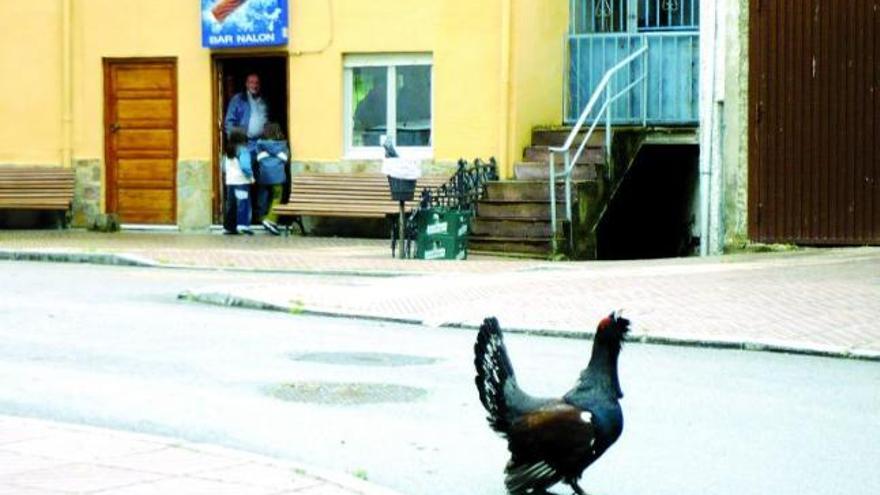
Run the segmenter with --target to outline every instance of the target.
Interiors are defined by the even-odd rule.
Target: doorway
[[[689,256],[695,254],[699,243],[697,235],[698,195],[698,147],[690,145],[647,145],[642,148],[608,205],[597,231],[597,259],[608,260],[642,259]]]
[[[128,224],[176,224],[177,120],[177,68],[175,59],[104,59],[104,137],[106,172],[106,198],[107,212],[118,214],[120,222]]]
[[[260,76],[261,93],[267,103],[268,111],[268,121],[277,123],[281,126],[283,134],[288,137],[289,122],[288,117],[288,57],[286,53],[271,53],[267,54],[215,54],[212,59],[213,71],[213,113],[214,117],[213,142],[213,222],[222,223],[224,192],[220,167],[220,159],[225,141],[224,120],[229,103],[234,95],[243,91],[247,76],[254,73]],[[287,197],[289,189],[285,187],[284,197]],[[256,194],[251,194],[252,201],[256,199]],[[251,211],[256,211],[254,203]]]

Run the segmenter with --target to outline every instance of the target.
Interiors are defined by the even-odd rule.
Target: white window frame
[[[396,67],[418,65],[431,66],[431,93],[430,97],[431,117],[431,146],[421,147],[396,147],[400,157],[416,159],[433,159],[434,107],[434,74],[432,53],[419,53],[397,54],[383,53],[381,54],[345,54],[343,62],[344,72],[343,76],[344,106],[343,124],[344,130],[344,157],[350,159],[384,159],[384,149],[380,146],[353,146],[353,138],[354,116],[352,111],[353,99],[352,89],[353,85],[353,73],[351,69],[365,67],[386,67],[388,71],[387,78],[387,120],[392,125],[387,126],[389,136],[396,142]]]

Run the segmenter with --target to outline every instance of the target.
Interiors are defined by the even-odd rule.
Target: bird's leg
[[[575,480],[571,480],[567,481],[567,483],[572,488],[576,495],[588,495],[578,484]]]

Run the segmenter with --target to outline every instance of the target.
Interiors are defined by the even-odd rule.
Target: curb
[[[696,339],[642,334],[631,337],[628,341],[645,344],[763,352],[880,362],[880,352],[866,349],[850,348],[797,346],[789,343],[778,343],[701,338]],[[419,325],[426,325],[422,319],[385,316],[350,314],[285,306],[226,293],[195,293],[191,291],[185,291],[176,296],[180,300],[229,307],[280,312],[290,314],[352,319]],[[593,339],[594,331],[571,331],[550,329],[506,327],[504,332],[524,335],[585,340]],[[476,331],[479,327],[475,325],[456,323],[445,323],[433,328],[472,330]]]
[[[251,268],[185,265],[159,262],[151,259],[129,254],[119,254],[103,252],[97,253],[90,253],[78,251],[64,251],[16,250],[0,249],[0,261],[20,261],[43,262],[72,263],[119,266],[158,268],[183,270],[216,271],[251,273],[269,273],[292,274],[323,276],[351,276],[381,278],[390,278],[408,276],[429,276],[431,272],[414,271],[356,270],[320,270],[269,268],[263,268],[255,267]]]
[[[187,270],[263,273],[281,273],[320,276],[351,276],[387,278],[431,275],[425,272],[340,270],[295,270],[225,267],[203,267],[162,263],[135,255],[108,253],[88,253],[75,251],[25,250],[0,249],[0,260],[48,262],[60,262],[118,266],[159,268]],[[665,336],[640,335],[632,337],[631,341],[648,344],[750,351],[755,351],[880,362],[880,352],[868,349],[798,346],[783,342],[776,343],[703,338],[693,339]],[[281,312],[291,314],[353,319],[420,325],[426,325],[422,319],[387,316],[363,315],[285,306],[223,293],[208,293],[198,294],[186,291],[177,295],[177,299],[221,306]],[[593,332],[570,331],[549,329],[507,327],[506,332],[528,335],[586,340],[592,338]],[[438,328],[477,329],[476,325],[445,323],[438,326],[430,325]]]
[[[161,267],[162,265],[151,260],[137,256],[126,254],[76,252],[66,251],[23,251],[0,249],[0,260],[15,261],[58,262],[90,264],[138,267]]]

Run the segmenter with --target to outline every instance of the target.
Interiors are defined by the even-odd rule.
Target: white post
[[[724,92],[723,82],[724,58],[723,16],[724,4],[715,2],[701,2],[700,23],[700,70],[699,117],[700,121],[699,134],[700,139],[699,180],[700,211],[699,216],[700,256],[721,253],[723,246],[721,218],[719,214],[711,215],[712,211],[718,212],[721,201],[720,185],[712,182],[718,182],[723,157],[721,153],[721,136],[723,112]]]

